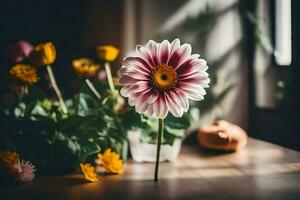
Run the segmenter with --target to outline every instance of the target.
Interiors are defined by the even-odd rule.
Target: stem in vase
[[[154,181],[157,182],[158,180],[159,163],[160,156],[161,142],[163,137],[164,123],[164,119],[159,119],[159,125],[157,141],[157,146],[156,161],[155,168]]]

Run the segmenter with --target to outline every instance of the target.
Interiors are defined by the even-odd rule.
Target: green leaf
[[[22,102],[20,102],[14,110],[14,114],[16,118],[24,117],[25,115],[26,108],[26,104]]]
[[[142,129],[141,132],[141,139],[140,137],[141,142],[146,143],[155,144],[157,139],[157,134],[158,136],[157,130],[153,131],[155,130],[146,129]]]
[[[61,131],[67,133],[74,132],[78,130],[78,126],[80,126],[85,119],[84,117],[80,116],[70,116],[70,117],[59,122],[58,123],[61,128]]]
[[[99,145],[96,143],[92,141],[87,141],[81,140],[77,142],[79,143],[81,148],[78,157],[79,155],[79,159],[81,162],[85,162],[86,159],[90,156],[94,154],[99,153],[101,149]]]
[[[171,134],[167,132],[164,133],[163,144],[166,144],[173,145],[173,144],[176,139],[180,139],[182,137],[177,137],[173,134]]]
[[[37,104],[33,109],[31,113],[33,115],[48,116],[49,115],[49,111],[45,110],[41,105]]]
[[[165,120],[165,126],[173,129],[186,129],[188,128],[190,124],[188,119],[187,116],[187,115],[182,116],[181,118],[177,118],[171,115],[170,116],[169,114]]]
[[[165,126],[165,133],[168,133],[177,137],[178,137],[182,138],[184,135],[184,133],[186,129],[180,129],[172,128],[168,126]]]
[[[68,107],[69,113],[71,115],[77,115],[84,116],[93,115],[97,113],[98,109],[96,109],[98,106],[97,100],[92,97],[91,95],[84,93],[78,93],[80,94],[76,94],[73,98],[68,100],[66,103]]]
[[[142,119],[140,114],[136,113],[134,109],[131,108],[129,109],[120,116],[122,120],[122,125],[127,129],[131,129],[133,128],[142,126]]]
[[[72,154],[76,155],[76,154],[80,153],[81,149],[81,147],[78,143],[77,141],[73,141],[70,139],[65,140],[67,141],[67,145]]]

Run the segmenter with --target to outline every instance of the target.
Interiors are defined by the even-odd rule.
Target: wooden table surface
[[[300,200],[300,153],[275,145],[257,140],[250,139],[247,147],[240,151],[235,153],[222,154],[209,152],[199,148],[198,146],[183,146],[178,159],[172,163],[161,163],[160,168],[160,180],[157,184],[152,181],[154,167],[154,163],[135,163],[130,160],[126,163],[123,175],[99,175],[100,183],[90,183],[85,181],[80,174],[61,176],[40,177],[31,183],[19,186],[1,189],[0,194],[0,200],[12,200],[16,199],[25,200],[34,199],[45,200],[49,199],[58,200],[102,200],[100,199],[109,200],[124,200],[128,199],[133,200],[159,200],[180,199],[185,200],[194,199],[213,200],[211,199],[226,200],[242,199],[257,200],[255,199],[263,200],[267,199],[274,200]]]

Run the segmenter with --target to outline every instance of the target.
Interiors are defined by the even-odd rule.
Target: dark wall
[[[82,29],[82,24],[84,19],[83,14],[86,1],[80,0],[66,0],[62,1],[54,0],[1,0],[1,46],[5,46],[19,39],[25,38],[35,43],[47,40],[50,40],[65,48],[71,49],[78,47],[80,41],[80,37]]]
[[[37,44],[41,42],[51,41],[55,44],[57,51],[57,60],[53,66],[58,79],[59,85],[66,88],[69,85],[64,81],[60,81],[64,72],[70,72],[68,61],[79,48],[82,29],[85,1],[77,0],[66,0],[62,1],[54,0],[1,0],[1,57],[2,65],[10,68],[10,63],[7,59],[7,48],[10,44],[22,39],[27,40],[33,44]]]
[[[0,36],[1,62],[3,72],[12,64],[8,61],[7,48],[10,44],[16,42],[21,39],[25,39],[35,45],[41,42],[52,41],[56,47],[57,51],[57,59],[53,66],[60,87],[64,88],[64,93],[68,93],[70,90],[72,79],[75,78],[71,66],[71,60],[78,57],[88,56],[96,59],[95,46],[101,44],[112,44],[119,47],[121,43],[122,23],[122,0],[113,0],[109,1],[103,0],[1,0],[0,27],[1,27]]]

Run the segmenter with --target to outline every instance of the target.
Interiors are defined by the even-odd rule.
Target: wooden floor
[[[49,199],[58,200],[110,200],[127,200],[161,200],[178,199],[186,200],[193,199],[214,200],[212,199],[223,200],[245,199],[254,200],[300,200],[300,153],[292,150],[268,143],[252,139],[251,138],[246,148],[238,152],[226,154],[213,153],[205,151],[196,146],[184,146],[178,159],[172,163],[162,163],[160,166],[160,180],[157,184],[152,181],[153,175],[154,165],[150,163],[141,164],[132,162],[131,160],[126,163],[123,175],[108,175],[100,174],[100,183],[89,183],[84,181],[80,174],[66,176],[48,177],[41,177],[29,184],[8,188],[4,188],[0,190],[0,200],[12,200],[16,199],[25,200],[34,199],[45,200]]]

